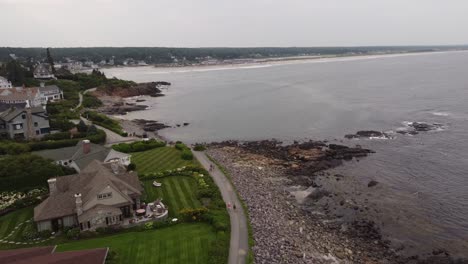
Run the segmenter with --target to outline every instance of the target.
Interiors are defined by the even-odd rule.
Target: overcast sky
[[[0,46],[42,47],[115,46],[219,47],[272,46],[334,46],[468,44],[468,0],[0,0]]]

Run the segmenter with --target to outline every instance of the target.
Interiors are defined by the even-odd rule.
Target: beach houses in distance
[[[33,73],[34,78],[37,79],[42,80],[46,80],[55,79],[55,77],[53,73],[52,68],[49,64],[45,63],[40,63],[42,64],[37,65],[34,70]]]

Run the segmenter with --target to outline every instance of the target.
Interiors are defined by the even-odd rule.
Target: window
[[[0,124],[0,129],[5,129],[6,127],[6,125],[4,124]]]
[[[22,114],[22,119],[26,119],[26,115],[24,114]]]
[[[98,194],[97,198],[100,199],[107,199],[112,197],[112,193],[111,192],[109,193]]]
[[[21,123],[19,124],[13,124],[13,129],[16,130],[21,130],[23,128],[23,124]]]
[[[36,130],[36,135],[39,135],[40,133],[40,131],[38,130]]]
[[[34,122],[34,126],[37,127],[38,125],[38,123],[36,122]]]

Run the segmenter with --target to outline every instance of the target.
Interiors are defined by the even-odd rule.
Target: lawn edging
[[[248,210],[248,208],[244,201],[239,194],[233,183],[230,173],[218,162],[207,153],[205,151],[205,154],[211,162],[213,162],[221,171],[226,177],[235,191],[237,197],[241,203],[241,205],[247,218],[248,235],[248,239],[249,249],[247,257],[247,263],[252,264],[254,263],[253,247],[255,243],[253,237],[253,232],[250,220],[250,216]]]

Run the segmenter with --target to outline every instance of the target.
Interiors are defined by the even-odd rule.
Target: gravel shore
[[[379,238],[372,240],[368,236],[360,237],[337,226],[324,215],[307,212],[301,209],[297,204],[296,199],[291,193],[292,182],[289,178],[287,169],[281,165],[283,161],[270,158],[261,155],[249,153],[240,148],[232,147],[212,147],[206,152],[227,169],[237,190],[247,206],[253,231],[255,245],[253,249],[255,257],[255,263],[397,263],[395,256]],[[372,232],[372,228],[363,223],[362,229],[368,228],[367,232]]]
[[[373,152],[360,146],[350,147],[317,141],[312,141],[285,146],[276,141],[238,142],[212,143],[206,152],[227,170],[238,193],[247,206],[255,244],[253,248],[255,263],[410,263],[414,264],[431,263],[468,263],[466,260],[453,260],[446,249],[436,249],[423,255],[409,255],[404,252],[405,243],[393,244],[388,238],[382,236],[379,225],[375,221],[389,216],[374,206],[375,190],[381,185],[373,180],[357,189],[353,179],[339,174],[332,173],[333,169],[342,164],[344,160],[358,160]]]

